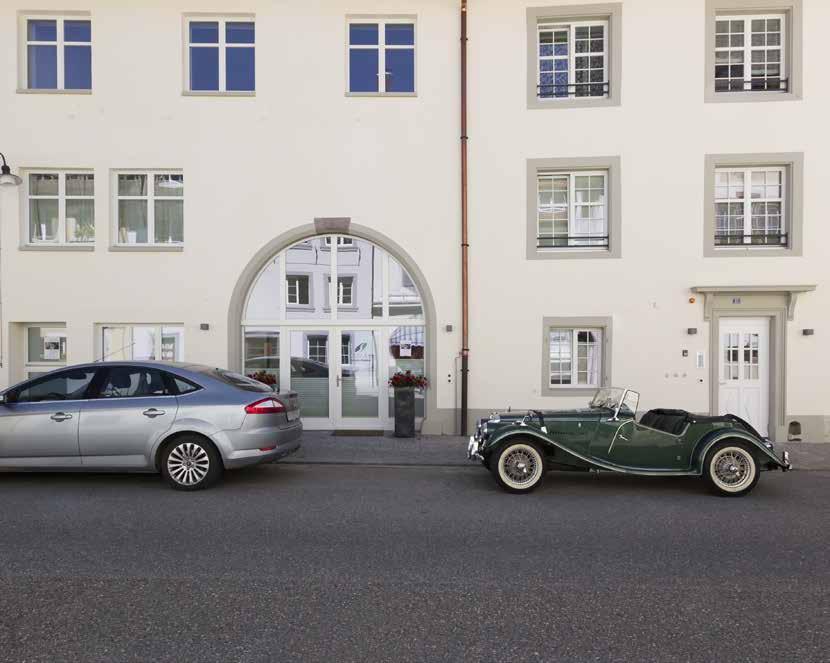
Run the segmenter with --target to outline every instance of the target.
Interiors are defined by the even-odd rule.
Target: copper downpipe
[[[462,338],[461,361],[461,396],[460,435],[467,435],[468,402],[469,319],[468,232],[468,201],[467,144],[468,140],[467,129],[467,0],[461,0],[460,72],[461,90],[461,135],[460,139],[461,157],[461,248],[462,270]]]

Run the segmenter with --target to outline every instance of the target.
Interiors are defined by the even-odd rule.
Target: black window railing
[[[715,92],[722,92],[749,91],[762,91],[785,92],[789,91],[788,79],[772,78],[754,78],[748,81],[741,79],[734,79],[724,78],[715,80]]]
[[[788,242],[788,237],[787,233],[754,233],[750,234],[738,233],[726,233],[715,233],[715,246],[786,246]]]
[[[539,235],[537,238],[537,248],[609,248],[609,236],[583,235]]]
[[[558,99],[592,97],[608,97],[610,89],[610,82],[586,82],[579,83],[543,84],[537,85],[537,94],[539,98],[548,99]]]

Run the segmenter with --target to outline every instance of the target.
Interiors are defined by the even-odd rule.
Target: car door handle
[[[71,419],[73,415],[61,412],[58,412],[50,417],[53,421],[60,422]]]
[[[142,414],[149,418],[153,418],[164,415],[165,411],[154,408],[149,408],[151,409],[145,410]]]

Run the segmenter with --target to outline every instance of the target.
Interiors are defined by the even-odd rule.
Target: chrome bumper
[[[479,451],[479,442],[475,436],[471,436],[468,443],[467,450],[467,455],[469,460],[483,460],[483,458]]]
[[[789,458],[789,452],[785,450],[782,454],[782,471],[789,471],[792,467]]]

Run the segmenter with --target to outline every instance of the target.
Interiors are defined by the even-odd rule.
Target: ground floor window
[[[571,385],[595,387],[599,386],[601,362],[601,349],[602,329],[551,329],[550,334],[550,386]]]
[[[107,361],[122,361],[126,360],[143,361],[184,361],[184,327],[174,325],[141,325],[103,325],[100,329],[100,359]]]
[[[24,340],[25,375],[27,379],[43,374],[66,365],[67,357],[67,336],[65,327],[53,326],[27,325],[25,329]]]

